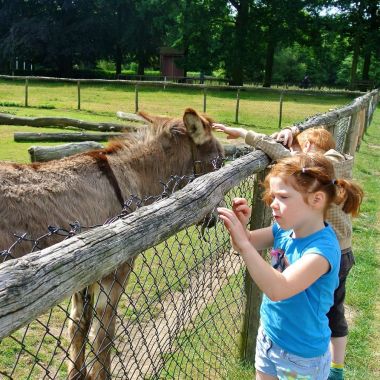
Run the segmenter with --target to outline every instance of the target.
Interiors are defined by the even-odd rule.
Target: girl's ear
[[[310,141],[307,140],[304,145],[303,150],[302,148],[303,153],[306,153],[310,152],[311,148],[312,143],[311,145]]]
[[[310,198],[309,201],[312,206],[319,209],[324,209],[326,200],[326,194],[322,191],[317,191],[317,192],[310,194]]]

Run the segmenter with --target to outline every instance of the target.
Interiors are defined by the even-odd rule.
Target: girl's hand
[[[227,139],[235,139],[240,137],[244,139],[247,133],[247,131],[245,129],[241,128],[236,128],[228,127],[222,124],[216,123],[215,122],[212,126],[214,130],[215,129],[217,131],[223,132],[227,134]]]
[[[250,219],[251,215],[251,209],[248,205],[247,199],[243,198],[234,198],[232,204],[232,209],[236,216],[244,227],[246,227]]]
[[[292,146],[293,140],[293,136],[292,131],[290,128],[286,128],[277,133],[276,140],[278,142],[280,142],[285,146],[289,148]]]
[[[237,217],[234,211],[226,208],[218,208],[217,210],[219,214],[220,219],[223,221],[225,226],[230,234],[232,243],[233,249],[240,253],[252,247],[248,238],[248,237],[245,225],[243,225]]]

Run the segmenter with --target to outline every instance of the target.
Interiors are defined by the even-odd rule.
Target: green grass
[[[10,81],[0,80],[0,112],[21,116],[34,117],[48,116],[72,118],[98,122],[123,122],[116,118],[116,111],[135,112],[135,87],[130,85],[100,84],[81,84],[81,110],[77,110],[77,88],[75,83],[44,82],[30,81],[29,86],[28,107],[23,107],[24,101],[24,83],[20,81]],[[185,108],[191,107],[199,111],[203,111],[203,90],[186,88],[169,88],[147,87],[139,87],[139,109],[150,113],[181,117]],[[239,123],[257,131],[269,134],[278,128],[279,118],[279,92],[255,90],[257,91],[240,92]],[[349,103],[351,99],[344,96],[330,95],[318,96],[303,94],[292,95],[287,93],[284,97],[282,122],[283,126],[298,122],[313,114],[325,112],[333,108]],[[0,125],[0,160],[28,162],[30,158],[26,150],[32,145],[58,145],[47,143],[13,143],[13,133],[17,131],[43,132],[50,131],[60,131],[60,129],[50,129]],[[207,102],[206,113],[216,121],[234,125],[236,108],[236,91],[220,91],[209,89],[207,93]]]
[[[347,287],[347,303],[352,320],[346,363],[346,380],[366,379],[373,380],[380,378],[378,343],[380,339],[380,282],[379,271],[380,261],[378,256],[380,231],[379,215],[380,171],[379,159],[380,153],[380,113],[378,108],[359,151],[356,155],[354,177],[364,188],[366,194],[360,217],[354,221],[354,249],[356,264],[349,277]],[[23,84],[0,81],[0,111],[22,116],[62,116],[94,121],[117,121],[115,111],[134,112],[134,87],[82,85],[82,111],[76,110],[76,85],[48,84],[44,83],[30,84],[29,96],[31,107],[26,108],[17,105],[23,103]],[[189,238],[185,232],[169,240],[167,244],[147,251],[147,260],[136,264],[135,272],[147,278],[145,284],[128,285],[127,292],[141,309],[145,301],[137,296],[142,293],[152,299],[161,299],[163,291],[154,287],[154,283],[163,278],[162,267],[176,266],[175,274],[171,274],[172,278],[165,279],[172,288],[179,291],[188,285],[188,279],[183,275],[186,271],[185,260],[176,253],[185,248]],[[174,89],[144,89],[139,94],[140,107],[152,113],[180,116],[188,105],[201,111],[203,105],[203,92],[194,90]],[[252,93],[241,92],[240,109],[240,122],[256,130],[269,133],[277,129],[278,117],[278,93],[257,91]],[[194,334],[190,331],[183,332],[177,343],[184,346],[184,354],[189,357],[191,349],[199,353],[207,347],[211,353],[215,345],[219,348],[225,347],[227,352],[237,354],[238,333],[232,338],[228,327],[217,320],[215,329],[206,324]],[[351,99],[330,95],[321,97],[305,95],[289,95],[284,102],[284,125],[299,121],[308,116],[348,103]],[[29,161],[27,150],[31,143],[14,143],[13,131],[59,131],[59,129],[4,126],[0,126],[0,160]],[[208,91],[207,113],[218,121],[232,124],[235,116],[236,92]],[[240,364],[235,355],[229,359],[224,357],[221,370],[224,379],[239,380],[251,379],[255,373],[251,367]],[[0,369],[10,368],[14,365],[15,352],[20,344],[8,339],[0,361]],[[183,371],[188,369],[184,357],[174,351],[164,370],[169,379],[178,371],[177,363],[181,363]],[[199,238],[195,240],[192,251],[187,252],[186,265],[195,265],[205,246]],[[136,318],[135,311],[129,307],[129,301],[122,298],[121,312],[129,321]],[[212,320],[211,316],[215,314],[215,306],[210,306],[198,317],[202,320]],[[18,370],[20,380],[26,377],[30,370],[30,358]],[[202,360],[211,360],[212,356],[206,353],[202,356],[193,356],[193,362],[202,368]],[[57,329],[62,327],[64,316],[55,317],[53,328]],[[59,351],[52,366],[58,368],[64,355]],[[40,354],[41,361],[45,362],[49,360],[48,352],[43,349]],[[36,348],[39,344],[32,335],[26,341]],[[66,369],[64,364],[59,370],[61,379],[66,377]],[[31,378],[38,378],[40,371],[37,365]],[[148,312],[155,316],[160,311],[153,306]],[[32,327],[41,335],[43,331],[38,324]],[[183,339],[188,334],[192,339],[185,344]],[[157,277],[147,275],[148,268]],[[190,372],[195,376],[198,372],[194,367]],[[239,290],[235,284],[235,289],[229,288],[224,291]],[[38,145],[57,145],[49,143],[38,143]],[[22,330],[16,335],[22,340]],[[67,345],[66,337],[61,337]],[[223,297],[223,292],[216,297]],[[191,234],[197,233],[190,229]]]
[[[360,217],[353,222],[353,234],[354,240],[353,245],[356,263],[348,278],[347,291],[347,304],[353,315],[352,327],[350,332],[346,363],[346,380],[366,379],[373,380],[380,378],[379,362],[380,316],[380,261],[378,253],[380,248],[379,240],[380,236],[380,197],[380,112],[378,107],[371,125],[363,140],[360,150],[355,157],[354,178],[364,187],[365,195]]]

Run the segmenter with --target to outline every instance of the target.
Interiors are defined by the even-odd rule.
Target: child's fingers
[[[232,204],[233,206],[248,205],[247,200],[244,198],[234,198],[232,202]]]

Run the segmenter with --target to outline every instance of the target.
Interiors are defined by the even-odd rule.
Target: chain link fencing
[[[228,234],[218,220],[215,227],[205,228],[205,224],[190,226],[137,256],[130,271],[129,279],[121,284],[115,275],[112,287],[122,288],[114,313],[115,330],[110,341],[100,347],[110,355],[110,365],[103,364],[103,371],[91,372],[100,357],[99,347],[94,345],[95,336],[87,335],[79,351],[84,363],[75,375],[70,374],[68,369],[73,360],[69,353],[74,346],[67,333],[69,322],[78,327],[76,333],[80,334],[80,322],[71,318],[72,297],[61,303],[45,313],[29,324],[15,331],[0,342],[0,379],[83,379],[86,373],[90,379],[235,379],[233,369],[241,354],[241,333],[246,303],[245,282],[245,268],[241,258],[232,252]],[[78,220],[65,227],[48,227],[46,235],[31,239],[27,234],[15,236],[15,243],[0,255],[2,260],[11,259],[14,246],[25,243],[32,247],[31,251],[38,251],[41,240],[48,239],[53,235],[58,235],[64,240],[94,226],[82,226]],[[91,309],[90,313],[81,313],[83,319],[91,315],[90,330],[97,331],[108,328],[97,304],[104,302],[111,308],[115,308],[114,303],[110,302],[109,288],[100,280],[97,284],[97,295],[93,300],[85,288],[77,295],[84,298],[84,309]],[[140,199],[133,195],[127,200],[121,213],[104,223],[111,223],[129,214],[139,207],[156,202],[171,195],[183,181],[192,182],[195,176],[172,178],[169,183],[163,184],[163,192],[159,197]],[[342,152],[349,152],[347,141],[359,127],[352,124],[353,116],[344,115],[328,125],[336,137],[337,149]],[[231,200],[237,196],[253,200],[255,175],[251,173],[225,195],[225,204],[231,204]],[[371,99],[366,115],[369,124],[378,101],[378,92]]]

